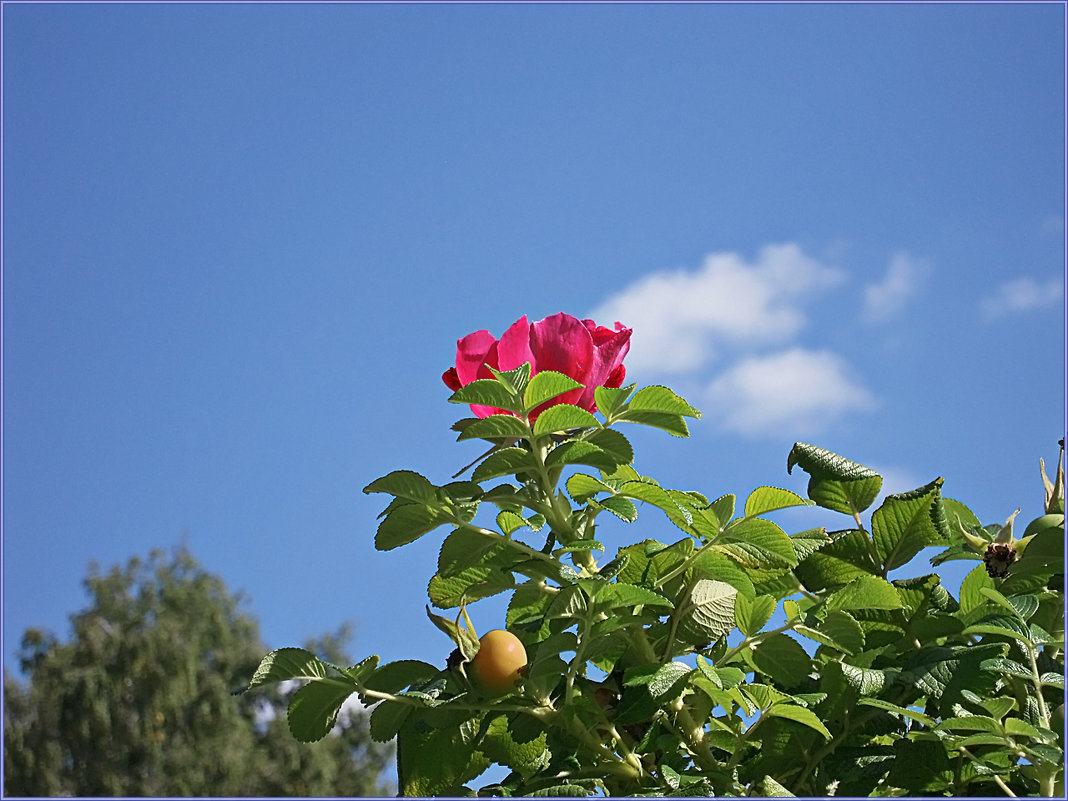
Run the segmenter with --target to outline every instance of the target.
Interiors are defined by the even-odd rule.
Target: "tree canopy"
[[[255,671],[263,651],[256,620],[241,608],[241,598],[230,593],[220,578],[204,571],[183,547],[170,556],[158,550],[103,573],[92,567],[85,584],[92,601],[87,609],[71,616],[72,637],[63,643],[50,633],[32,629],[23,634],[19,659],[24,680],[4,671],[4,790],[6,795],[215,796],[368,796],[392,793],[380,776],[391,755],[391,748],[370,741],[365,715],[342,715],[332,734],[312,746],[297,743],[287,730],[285,708],[293,688],[279,687],[269,694],[233,695]],[[347,629],[308,643],[343,662]]]

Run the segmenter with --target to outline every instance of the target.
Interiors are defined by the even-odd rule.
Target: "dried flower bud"
[[[1002,578],[1006,576],[1010,565],[1016,560],[1016,553],[1012,543],[994,543],[989,545],[984,554],[983,559],[989,576],[996,578]]]

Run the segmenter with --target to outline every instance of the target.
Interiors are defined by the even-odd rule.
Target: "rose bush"
[[[1044,476],[1044,514],[1014,535],[1014,513],[1002,524],[983,524],[966,505],[942,494],[942,477],[908,492],[882,496],[882,477],[873,469],[811,444],[795,443],[785,463],[808,474],[807,498],[776,486],[759,486],[745,497],[670,488],[639,472],[624,424],[651,426],[683,438],[702,413],[665,386],[620,386],[631,331],[617,323],[615,332],[560,313],[533,325],[521,318],[499,341],[483,330],[459,340],[456,367],[444,374],[455,404],[471,406],[477,416],[457,421],[458,440],[482,439],[494,445],[473,463],[469,479],[436,484],[416,471],[396,469],[363,488],[389,497],[374,536],[376,549],[390,552],[445,526],[436,571],[426,586],[429,603],[456,616],[427,615],[451,641],[433,663],[407,659],[381,664],[377,655],[350,666],[333,665],[302,649],[280,648],[265,657],[248,687],[298,679],[307,683],[293,694],[287,720],[295,737],[308,743],[327,736],[350,695],[372,708],[369,731],[376,741],[396,740],[398,788],[406,796],[1015,796],[1064,796],[1064,472],[1059,459],[1055,480]],[[501,593],[510,595],[502,627],[479,639],[467,606]],[[769,515],[818,505],[828,522],[788,533]],[[937,567],[953,559],[976,562],[958,588],[944,586]],[[476,788],[472,783],[494,762],[510,770],[501,780]],[[629,544],[607,544],[627,524],[641,530]]]
[[[626,376],[623,360],[629,349],[631,330],[616,321],[614,330],[598,325],[592,320],[581,320],[564,313],[559,313],[530,324],[525,315],[506,330],[499,340],[484,329],[458,339],[456,364],[443,373],[443,382],[454,392],[478,379],[494,379],[493,370],[502,372],[512,370],[525,363],[531,364],[531,376],[547,370],[562,373],[582,385],[543,404],[530,414],[531,421],[551,405],[572,404],[591,412],[596,410],[594,391],[599,385],[618,389]],[[471,410],[481,418],[510,411],[472,403]]]

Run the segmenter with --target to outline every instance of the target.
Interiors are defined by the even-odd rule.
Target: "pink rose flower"
[[[530,415],[532,421],[545,408],[562,403],[577,405],[591,412],[596,410],[594,391],[599,385],[618,389],[626,376],[622,362],[629,349],[631,330],[616,321],[614,330],[599,326],[593,320],[580,320],[562,312],[531,324],[524,315],[497,340],[485,329],[458,339],[456,365],[443,373],[443,382],[454,391],[477,379],[493,379],[489,366],[499,371],[511,370],[527,362],[531,364],[531,376],[546,369],[562,373],[584,385],[549,401]],[[490,407],[471,405],[472,412],[479,417],[508,412]]]

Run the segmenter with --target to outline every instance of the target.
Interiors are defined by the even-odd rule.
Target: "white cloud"
[[[843,359],[829,350],[816,351],[795,347],[775,354],[744,359],[714,379],[708,389],[710,412],[721,417],[726,428],[745,435],[780,434],[802,437],[820,432],[847,412],[869,410],[877,405],[872,395],[852,378]]]
[[[696,370],[715,358],[718,344],[754,346],[780,345],[791,341],[808,322],[799,305],[804,297],[819,289],[831,287],[843,281],[842,273],[806,256],[796,244],[765,245],[752,264],[736,253],[724,252],[709,255],[700,269],[657,272],[641,279],[606,300],[590,316],[607,326],[618,320],[635,330],[626,364],[632,373],[681,373]]]
[[[1059,306],[1063,293],[1063,284],[1061,279],[1057,278],[1041,283],[1033,278],[1026,277],[1001,284],[994,293],[983,299],[980,304],[980,310],[986,319],[995,319],[1015,313],[1054,307]]]
[[[897,253],[891,259],[886,275],[880,283],[867,285],[864,290],[864,299],[863,316],[866,321],[874,323],[886,322],[901,312],[907,299],[915,292],[925,267],[905,253]]]

